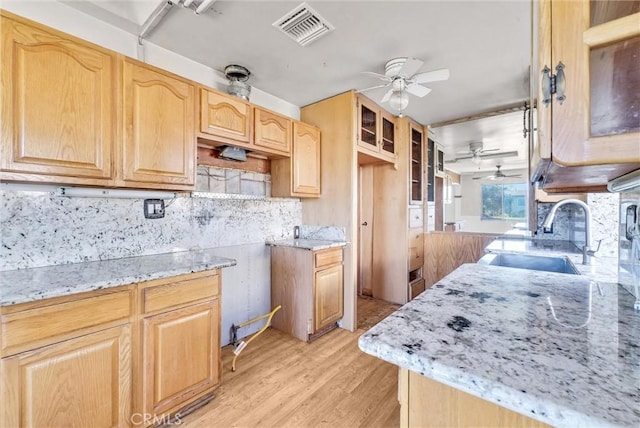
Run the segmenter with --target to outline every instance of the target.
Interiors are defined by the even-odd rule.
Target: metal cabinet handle
[[[555,87],[556,97],[557,101],[561,104],[566,99],[565,90],[565,85],[566,81],[564,72],[565,66],[561,61],[555,68],[556,72],[556,89]]]
[[[362,223],[362,226],[367,226],[368,225],[367,221],[366,221]]]

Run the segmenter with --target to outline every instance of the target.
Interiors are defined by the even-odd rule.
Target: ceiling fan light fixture
[[[476,165],[480,165],[482,161],[482,159],[479,154],[474,153],[473,157],[471,159],[472,163]]]
[[[405,91],[401,90],[394,90],[389,100],[389,104],[390,108],[396,111],[401,112],[408,106],[409,100],[409,96]]]

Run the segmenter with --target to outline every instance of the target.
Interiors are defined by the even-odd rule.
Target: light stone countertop
[[[220,249],[186,251],[92,262],[67,264],[27,269],[0,271],[0,306],[10,305],[117,286],[197,272],[233,266],[237,264],[235,260],[217,256]]]
[[[478,264],[465,264],[361,336],[359,346],[364,352],[502,406],[555,426],[638,426],[640,422],[640,315],[633,310],[633,296],[611,281],[597,284],[584,275],[572,275]]]
[[[347,241],[333,241],[327,240],[305,239],[287,239],[289,240],[267,241],[265,245],[272,246],[280,246],[295,247],[307,250],[315,251],[330,248],[339,247],[343,247],[347,245]]]

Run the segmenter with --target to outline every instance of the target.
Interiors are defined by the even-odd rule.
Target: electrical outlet
[[[150,219],[154,219],[163,218],[165,214],[165,207],[164,200],[160,199],[144,199],[144,212],[145,218]]]

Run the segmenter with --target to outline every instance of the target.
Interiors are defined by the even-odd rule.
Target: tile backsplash
[[[197,192],[207,192],[225,194],[239,194],[269,197],[271,194],[271,178],[270,174],[266,174],[235,169],[203,166],[198,166],[197,170],[196,185]]]
[[[198,248],[211,248],[292,238],[294,225],[301,224],[301,205],[298,199],[270,198],[232,198],[180,197],[168,202],[164,219],[144,219],[142,199],[86,198],[68,198],[40,192],[0,191],[0,227],[1,231],[0,270],[5,270],[163,253]]]

